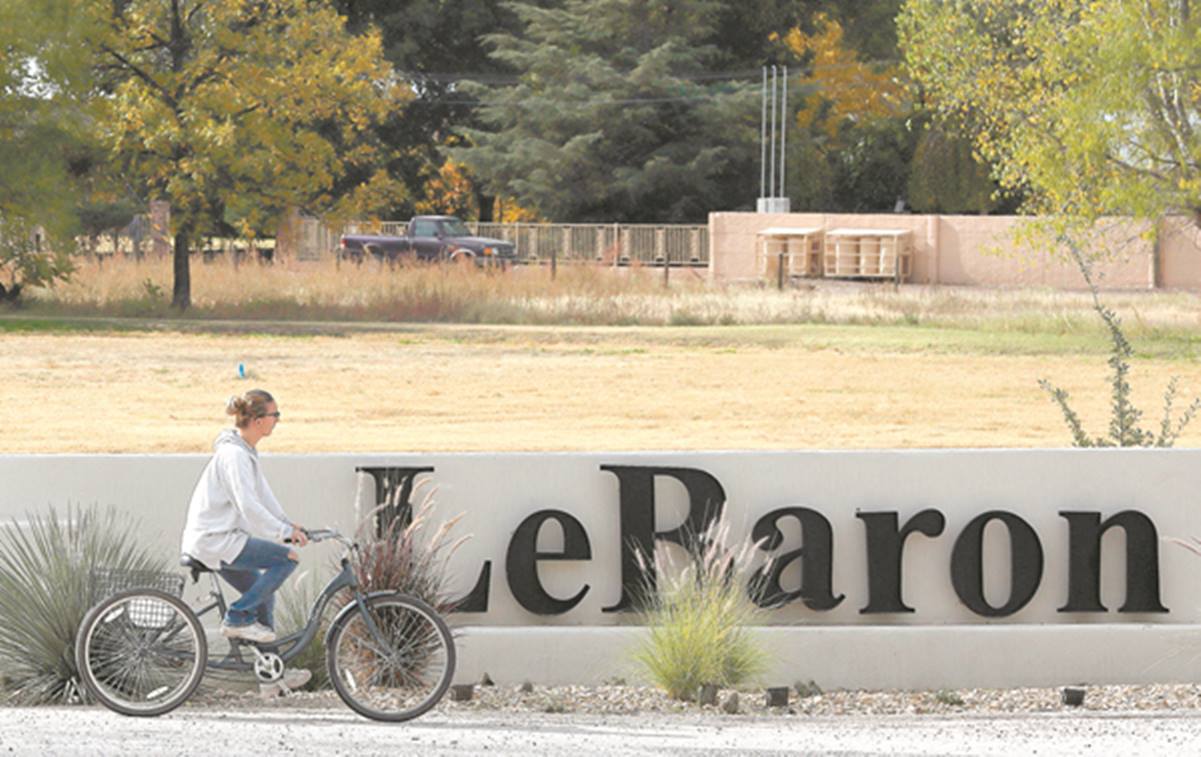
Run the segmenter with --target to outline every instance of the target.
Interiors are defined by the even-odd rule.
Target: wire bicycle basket
[[[100,568],[95,568],[90,573],[90,601],[95,604],[108,597],[121,592],[134,589],[154,589],[176,597],[182,597],[185,579],[177,573]],[[174,609],[154,597],[136,598],[122,606],[122,611],[127,612],[127,621],[136,627],[146,629],[161,629],[170,624],[175,616]]]

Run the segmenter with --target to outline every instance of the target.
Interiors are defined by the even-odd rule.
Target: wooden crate
[[[844,235],[837,237],[825,237],[825,252],[823,264],[823,275],[829,277],[858,277],[861,273],[860,248],[860,241],[858,237]]]
[[[853,278],[890,279],[900,282],[908,279],[911,274],[911,231],[898,229],[858,229],[840,228],[826,232],[823,261],[823,272],[826,277]]]
[[[820,277],[822,273],[822,229],[814,227],[772,227],[758,232],[756,259],[758,275],[765,278],[774,279],[779,275],[778,268],[782,260],[785,267],[784,274],[790,278],[809,277]]]

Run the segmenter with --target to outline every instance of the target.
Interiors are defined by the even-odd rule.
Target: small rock
[[[722,705],[723,711],[729,714],[737,714],[739,711],[739,697],[737,692],[731,692]]]
[[[457,684],[450,687],[451,701],[464,702],[472,700],[474,693],[474,684]]]
[[[794,686],[798,696],[803,699],[821,695],[823,692],[819,685],[815,681],[811,680],[806,683],[798,681]]]
[[[1074,707],[1083,705],[1086,690],[1082,687],[1064,687],[1061,692],[1061,700],[1064,705]]]
[[[492,686],[496,685],[493,680],[492,680],[487,672],[485,672],[479,682],[480,687]]]
[[[704,684],[699,687],[697,698],[698,704],[714,706],[717,704],[718,696],[718,687],[713,684]]]
[[[787,687],[769,687],[765,689],[766,697],[766,707],[787,707],[789,700],[789,693],[790,689]]]
[[[528,694],[534,692],[534,687],[532,683],[528,681],[524,681],[519,688],[520,693],[524,694]]]

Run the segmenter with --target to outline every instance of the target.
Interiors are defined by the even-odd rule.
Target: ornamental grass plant
[[[73,506],[62,516],[54,509],[0,526],[0,669],[6,682],[4,696],[15,703],[27,705],[65,703],[81,695],[73,645],[81,621],[94,601],[91,578],[94,568],[122,571],[163,571],[166,565],[137,538],[141,531],[135,520],[114,510]]]
[[[353,567],[363,592],[384,591],[399,591],[422,600],[444,615],[454,610],[455,600],[450,586],[451,574],[449,562],[457,550],[469,537],[454,537],[452,532],[462,516],[456,516],[432,527],[433,491],[432,489],[412,511],[411,517],[406,517],[407,506],[389,500],[375,508],[358,529],[360,553]]]
[[[748,542],[731,547],[728,522],[718,520],[697,537],[685,539],[684,561],[675,560],[666,548],[657,548],[653,560],[640,560],[649,578],[644,586],[642,616],[648,633],[633,657],[652,681],[674,699],[692,701],[701,686],[736,687],[750,682],[766,668],[767,654],[748,631],[762,615],[762,610],[752,599],[739,579],[748,573],[756,546]]]
[[[305,626],[315,601],[328,580],[316,571],[305,570],[286,582],[279,593],[277,605],[277,627],[284,633],[291,633]],[[309,669],[313,676],[303,689],[309,690],[329,689],[328,671],[325,662],[325,648],[322,642],[334,614],[328,606],[321,618],[316,637],[289,663],[289,667]]]

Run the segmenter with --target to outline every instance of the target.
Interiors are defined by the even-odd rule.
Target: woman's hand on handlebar
[[[309,541],[309,538],[306,530],[302,527],[296,524],[293,524],[293,530],[287,541],[298,547],[305,547]]]

